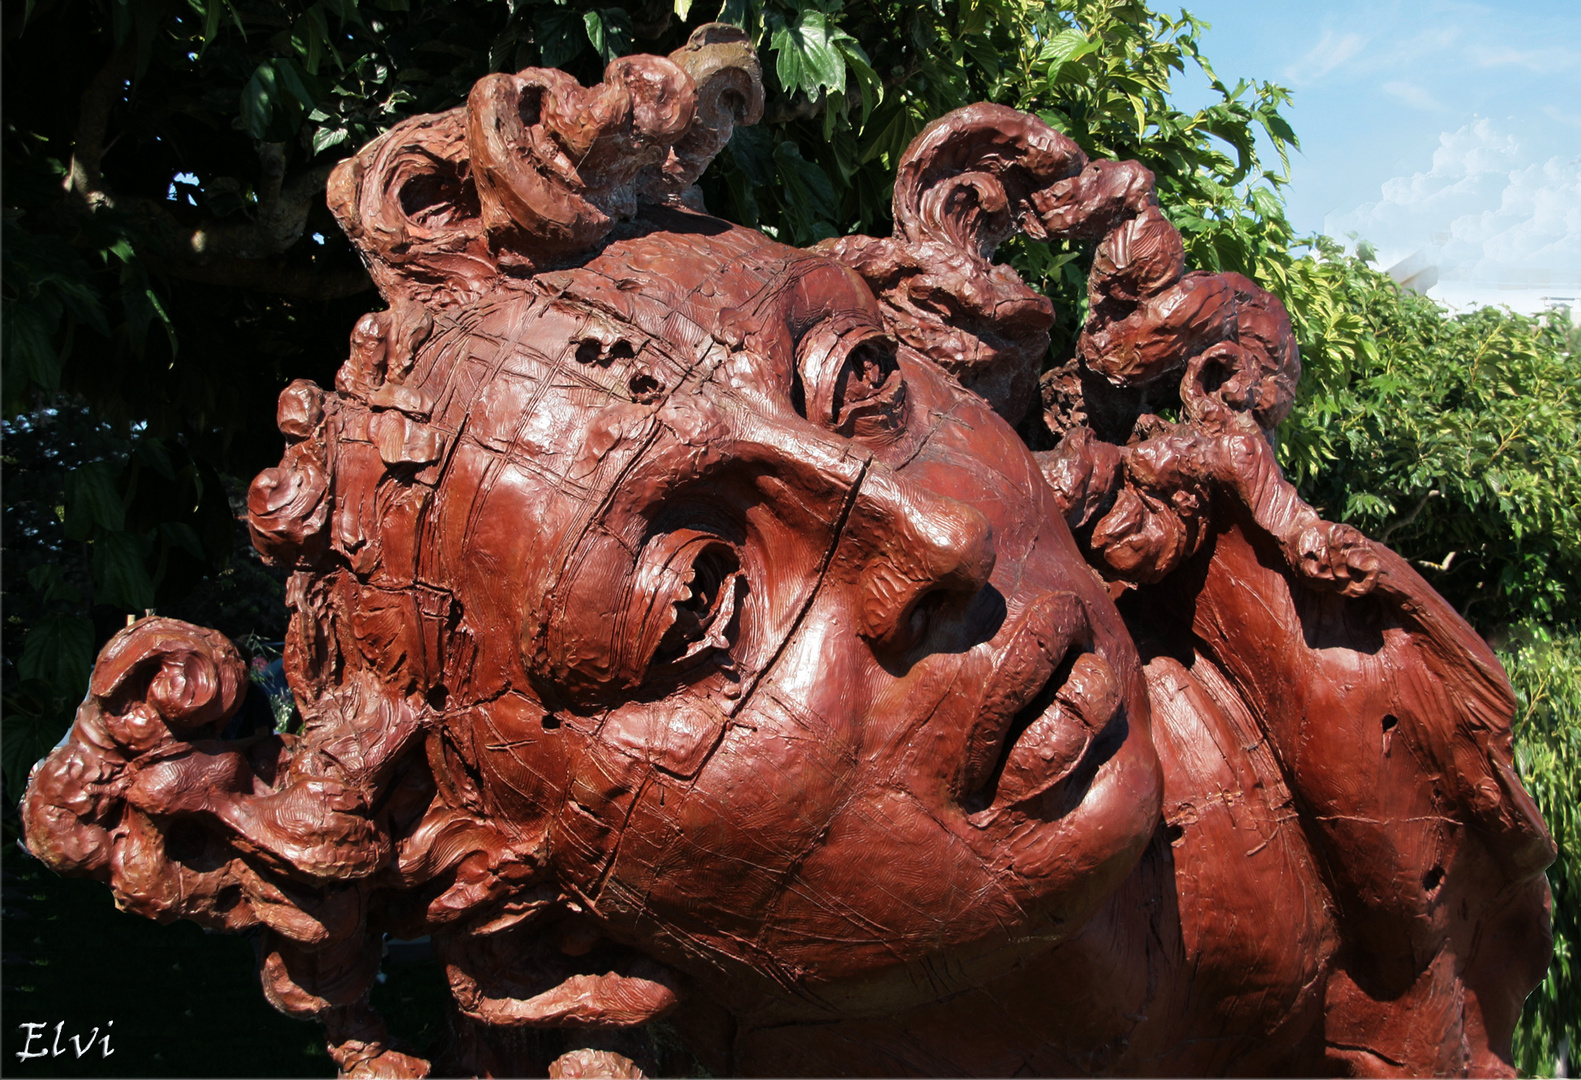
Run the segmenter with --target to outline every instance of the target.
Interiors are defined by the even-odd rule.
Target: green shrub
[[[1534,635],[1502,651],[1502,658],[1518,696],[1516,763],[1520,776],[1545,817],[1560,854],[1547,873],[1553,895],[1555,954],[1546,977],[1528,999],[1515,1039],[1516,1066],[1524,1076],[1556,1076],[1556,1059],[1567,1052],[1572,1057],[1581,1035],[1581,891],[1581,813],[1577,806],[1577,792],[1581,790],[1581,634],[1546,640]]]
[[[1426,297],[1400,290],[1387,276],[1359,259],[1343,257],[1332,241],[1320,241],[1315,255],[1293,262],[1281,291],[1301,339],[1304,373],[1296,410],[1280,431],[1281,459],[1306,498],[1326,516],[1348,522],[1397,549],[1474,625],[1487,634],[1528,619],[1550,627],[1574,625],[1581,610],[1581,375],[1560,317],[1532,318],[1493,308],[1452,316]]]

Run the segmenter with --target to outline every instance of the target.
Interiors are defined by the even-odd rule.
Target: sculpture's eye
[[[634,658],[646,675],[672,673],[687,669],[718,649],[728,651],[746,585],[735,546],[716,534],[680,528],[653,539],[642,554],[633,595],[637,609],[637,647]]]
[[[575,706],[606,706],[650,694],[666,694],[681,683],[703,678],[713,669],[733,670],[736,648],[746,634],[750,593],[738,531],[714,514],[698,510],[687,514],[684,525],[671,519],[640,544],[633,564],[629,548],[612,540],[593,546],[564,599],[552,605],[553,614],[544,628],[540,689],[559,703]]]
[[[905,384],[897,363],[895,342],[879,328],[861,319],[836,319],[824,322],[804,335],[797,348],[797,366],[801,392],[798,406],[805,417],[847,437],[876,438],[895,432],[904,424]]]

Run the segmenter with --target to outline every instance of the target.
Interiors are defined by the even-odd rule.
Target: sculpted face
[[[551,814],[554,866],[592,912],[682,966],[722,965],[753,979],[794,984],[828,1002],[846,981],[888,978],[891,992],[861,996],[876,1007],[927,994],[1068,935],[1128,871],[1154,828],[1161,790],[1137,656],[1101,583],[1088,569],[1027,450],[985,403],[888,335],[870,289],[845,266],[736,231],[732,261],[680,249],[664,235],[614,244],[584,269],[565,274],[558,300],[512,300],[433,348],[465,349],[498,326],[525,327],[481,389],[439,494],[447,513],[438,541],[465,579],[463,606],[485,605],[481,623],[520,626],[519,661],[542,709],[480,707],[472,714],[495,750],[480,761],[496,789],[531,793],[532,811]],[[683,292],[664,269],[684,257],[703,285]],[[607,294],[627,304],[627,321],[594,308]]]
[[[1186,272],[1183,246],[1137,162],[1095,162],[1034,116],[975,104],[928,125],[897,163],[892,237],[846,236],[801,251],[702,214],[693,181],[763,101],[756,56],[741,30],[709,24],[672,56],[618,58],[595,88],[548,69],[486,76],[461,109],[405,121],[335,169],[328,198],[388,306],[361,319],[333,391],[293,382],[278,401],[285,456],[250,487],[247,520],[259,552],[290,570],[285,668],[302,720],[295,732],[235,734],[247,672],[222,635],[165,618],[140,619],[104,647],[70,737],[35,769],[21,808],[29,849],[59,871],[100,877],[127,911],[257,934],[262,986],[278,1009],[322,1021],[342,1075],[426,1076],[430,1063],[395,1049],[370,1001],[387,938],[430,938],[456,1005],[443,1066],[461,1075],[633,1075],[604,1051],[633,1027],[669,1015],[715,1075],[1228,1075],[1509,1074],[1510,1033],[1548,958],[1547,832],[1512,770],[1512,693],[1488,647],[1399,557],[1306,506],[1274,461],[1271,433],[1292,404],[1300,364],[1284,308],[1243,276]],[[1093,243],[1087,318],[1069,362],[1042,374],[1053,308],[991,254],[1009,233]],[[1042,421],[1059,445],[1034,455],[1016,433]]]

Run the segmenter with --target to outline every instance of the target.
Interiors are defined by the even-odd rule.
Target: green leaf
[[[82,599],[80,594],[66,579],[62,567],[57,563],[44,563],[31,569],[27,575],[30,586],[41,595],[46,604],[52,603],[58,600],[71,604],[79,604]]]
[[[767,187],[773,185],[776,173],[775,158],[775,144],[769,131],[762,126],[736,127],[729,145],[732,162],[736,168],[745,175],[751,185],[758,187]]]
[[[844,93],[846,60],[831,38],[831,33],[824,12],[804,9],[792,24],[774,17],[770,47],[776,54],[776,75],[787,93],[803,92],[815,100],[823,90]]]
[[[93,571],[96,602],[116,607],[124,611],[139,613],[153,606],[154,586],[145,561],[152,546],[148,538],[122,531],[98,534],[93,543]]]
[[[310,78],[291,58],[280,58],[273,61],[273,66],[279,85],[307,109],[316,108],[318,94],[310,84]]]
[[[110,3],[113,40],[117,46],[122,45],[132,28],[132,23],[130,5],[123,0]]]
[[[50,685],[40,680],[12,680],[5,687],[3,718],[3,736],[0,740],[0,753],[7,793],[13,798],[18,798],[27,781],[32,766],[49,753],[69,729],[77,701],[60,696]]]
[[[1299,141],[1294,131],[1283,117],[1276,111],[1259,111],[1258,117],[1262,125],[1271,137],[1291,144],[1299,147]]]
[[[843,93],[836,91],[830,91],[826,94],[822,125],[822,136],[826,143],[832,140],[836,129],[842,122],[846,114],[847,104]]]
[[[121,301],[126,317],[127,337],[134,353],[141,356],[145,350],[147,329],[158,314],[155,304],[150,301],[151,290],[139,286],[136,275],[129,275],[133,278],[121,288]]]
[[[1095,52],[1101,47],[1101,41],[1088,39],[1087,33],[1074,29],[1068,29],[1050,37],[1045,41],[1038,53],[1037,62],[1053,71],[1063,65]]]
[[[200,562],[207,558],[199,534],[189,524],[182,522],[164,522],[159,527],[159,535],[167,544],[180,550]]]
[[[202,34],[202,43],[199,53],[205,52],[216,36],[224,10],[226,6],[221,0],[208,0],[204,14],[204,28]]]
[[[842,35],[835,43],[848,68],[856,77],[862,98],[862,122],[865,126],[873,110],[883,99],[882,81],[871,66],[866,54],[854,40]]]
[[[751,32],[758,15],[758,6],[755,0],[724,0],[717,17],[718,21],[732,25]]]
[[[59,696],[74,700],[80,699],[86,690],[93,659],[94,629],[92,621],[80,615],[60,614],[46,614],[35,621],[29,630],[17,666],[18,674],[25,679],[37,679],[53,688]]]
[[[632,29],[629,16],[624,9],[612,7],[589,11],[582,16],[587,40],[606,63],[630,52],[632,44]]]
[[[344,23],[351,23],[358,26],[366,26],[358,8],[358,0],[322,0],[326,8],[330,10]]]
[[[788,26],[780,15],[776,14],[769,16],[770,37],[769,48],[775,55],[775,75],[787,96],[795,94],[802,84],[803,78],[800,52],[791,38]]]
[[[692,5],[692,0],[675,0],[674,5],[674,14],[679,21],[685,22],[689,16],[690,9]]]
[[[174,324],[162,301],[151,287],[143,288],[143,295],[152,311],[156,314],[165,329],[173,360],[177,354],[179,345]]]
[[[178,481],[175,460],[171,452],[171,444],[162,439],[151,437],[145,437],[139,441],[134,451],[133,457],[137,464],[150,468],[160,477],[170,484],[174,484]],[[185,459],[185,453],[177,443],[176,454]],[[201,480],[197,483],[201,490]]]
[[[1276,193],[1266,188],[1258,187],[1251,190],[1250,197],[1254,210],[1263,217],[1270,217],[1281,216],[1284,211],[1283,202]]]
[[[321,49],[327,49],[338,68],[344,70],[345,65],[330,33],[321,3],[315,3],[308,8],[305,14],[306,31],[309,45],[308,70],[316,75],[318,67],[316,56]]]
[[[587,40],[594,50],[607,60],[609,59],[606,49],[604,24],[602,12],[596,10],[585,13],[583,17],[584,29]]]
[[[349,137],[349,132],[344,128],[319,127],[315,132],[312,139],[312,151],[315,155],[331,147],[346,142]]]
[[[86,540],[98,533],[120,530],[124,527],[125,515],[124,504],[117,478],[118,468],[108,462],[100,461],[86,464],[71,471],[65,480],[65,530],[69,539],[79,541]]]
[[[807,244],[834,234],[832,220],[836,214],[835,191],[829,177],[816,164],[805,159],[794,142],[787,140],[776,144],[774,151],[774,160],[783,185],[787,208],[795,236],[790,238],[794,243]]]
[[[255,140],[263,141],[267,139],[280,91],[275,70],[270,62],[266,61],[258,65],[243,88],[240,100],[240,114],[244,130]]]
[[[3,343],[4,357],[4,376],[8,398],[30,384],[47,393],[53,393],[59,388],[60,362],[52,341],[55,327],[40,306],[7,299],[0,308],[0,339]]]

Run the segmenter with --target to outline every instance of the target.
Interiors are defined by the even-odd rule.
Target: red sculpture
[[[23,808],[30,849],[60,871],[104,879],[129,911],[261,934],[263,989],[280,1010],[321,1020],[344,1075],[423,1076],[429,1063],[394,1050],[367,1000],[385,937],[431,936],[460,1013],[451,1067],[483,1075],[641,1075],[601,1035],[666,1016],[716,1075],[1509,1074],[1511,1028],[1549,958],[1548,833],[1511,769],[1511,691],[1491,651],[1403,560],[1349,528],[1323,521],[1280,476],[1268,435],[1290,407],[1300,364],[1282,305],[1241,276],[1184,272],[1181,243],[1137,163],[1095,162],[1035,117],[983,104],[931,124],[899,164],[893,238],[846,237],[800,251],[702,213],[692,182],[763,99],[755,58],[739,31],[710,25],[672,57],[621,58],[592,89],[552,70],[485,77],[461,109],[404,122],[336,170],[329,200],[390,306],[359,321],[334,391],[295,382],[279,398],[285,458],[252,483],[248,515],[258,550],[291,569],[287,671],[304,722],[300,733],[221,739],[246,685],[238,654],[213,631],[149,617],[109,642],[69,740],[36,768]],[[1037,378],[1054,312],[991,253],[1011,232],[1096,240],[1089,316],[1073,363]],[[1038,407],[1060,446],[1033,455],[1012,429]]]

